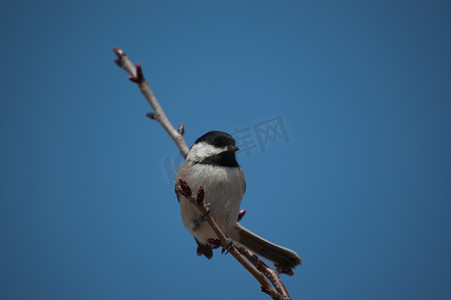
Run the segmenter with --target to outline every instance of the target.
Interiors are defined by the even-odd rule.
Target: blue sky
[[[241,223],[268,239],[297,251],[304,260],[293,277],[282,276],[293,299],[449,299],[451,271],[450,199],[451,191],[451,5],[445,1],[283,1],[140,1],[42,2],[4,1],[0,5],[0,140],[0,299],[212,299],[267,299],[254,279],[230,257],[216,253],[211,261],[195,256],[195,244],[180,220],[178,205],[169,179],[177,160],[177,148],[159,125],[144,116],[151,109],[127,75],[113,63],[112,46],[123,48],[134,62],[141,62],[145,75],[174,126],[184,121],[188,145],[208,130],[246,131],[255,147],[238,157],[247,178],[247,190],[241,206],[249,211]],[[286,138],[269,139],[262,149],[255,131],[261,123],[270,124],[273,117],[284,125]]]

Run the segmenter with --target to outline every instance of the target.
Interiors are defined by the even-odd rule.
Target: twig
[[[277,292],[266,279],[262,272],[261,272],[248,261],[240,253],[230,240],[225,235],[208,212],[208,207],[203,202],[204,196],[205,194],[202,185],[199,189],[196,198],[194,197],[188,184],[181,177],[179,180],[179,192],[192,204],[198,208],[202,216],[208,223],[214,231],[220,240],[224,249],[225,249],[247,269],[256,279],[261,284],[262,290],[274,299],[282,300],[283,299],[289,299]]]
[[[154,113],[148,113],[147,116],[158,121],[174,141],[179,149],[180,152],[186,159],[189,149],[183,137],[182,129],[179,131],[174,128],[161,107],[148,83],[144,78],[140,64],[137,62],[136,68],[122,49],[114,47],[113,50],[118,58],[114,59],[116,64],[130,74],[129,79],[133,82],[137,83],[141,91],[153,109]]]

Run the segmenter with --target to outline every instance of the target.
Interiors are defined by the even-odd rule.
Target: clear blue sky
[[[174,125],[184,121],[188,145],[208,130],[246,130],[255,147],[238,156],[247,178],[247,191],[241,205],[249,211],[242,223],[266,238],[297,251],[305,262],[292,277],[282,277],[294,299],[451,299],[451,249],[451,6],[448,1],[244,1],[98,1],[82,2],[52,1],[2,1],[0,8],[0,137],[0,299],[213,299],[270,299],[259,291],[258,283],[230,257],[216,253],[211,261],[195,256],[195,243],[183,227],[170,179],[171,170],[164,163],[177,164],[177,148],[159,125],[144,116],[151,109],[126,74],[113,63],[112,46],[122,47],[134,62],[140,61],[154,91]],[[286,135],[266,142],[264,150],[258,142],[255,127],[278,116]]]

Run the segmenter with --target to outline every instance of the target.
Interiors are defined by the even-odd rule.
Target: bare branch
[[[133,82],[137,83],[141,91],[153,109],[153,113],[146,114],[149,118],[157,120],[162,126],[174,141],[179,149],[180,152],[186,159],[189,149],[181,133],[175,129],[161,107],[148,83],[144,78],[141,66],[138,62],[135,68],[135,66],[126,55],[124,51],[121,49],[114,47],[113,50],[117,57],[114,62],[131,75],[129,79]]]
[[[113,51],[114,51],[117,57],[115,60],[114,60],[117,65],[122,68],[132,76],[136,76],[136,69],[134,65],[128,58],[123,50],[116,47],[113,47]]]

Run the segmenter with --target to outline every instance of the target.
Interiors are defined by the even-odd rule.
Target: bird
[[[184,179],[191,189],[197,191],[201,185],[205,190],[204,203],[208,204],[210,214],[220,228],[230,239],[266,259],[273,262],[277,268],[293,268],[301,263],[301,259],[295,251],[269,242],[238,223],[238,217],[241,201],[246,189],[245,175],[236,159],[236,153],[239,149],[233,137],[228,133],[221,131],[209,131],[197,139],[190,148],[186,159],[179,168],[176,175],[175,190],[180,207],[181,216],[184,226],[193,236],[197,244],[197,255],[203,255],[210,260],[213,255],[211,239],[218,239],[216,234],[202,216],[196,207],[189,202],[179,191],[179,180]]]

